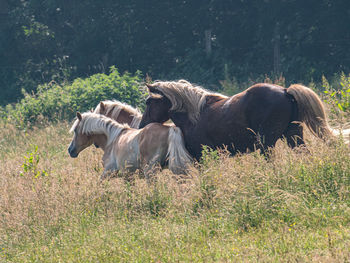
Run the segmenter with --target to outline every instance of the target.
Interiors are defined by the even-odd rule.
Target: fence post
[[[274,72],[275,76],[279,76],[281,71],[280,68],[280,37],[279,26],[280,28],[279,22],[276,22],[274,32],[273,42],[274,44],[274,57],[273,62]]]
[[[209,30],[205,30],[205,47],[206,57],[209,58],[211,54],[212,49],[211,44],[211,29],[207,29]]]

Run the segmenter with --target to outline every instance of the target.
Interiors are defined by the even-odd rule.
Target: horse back
[[[253,86],[246,90],[246,93],[242,103],[246,115],[250,122],[259,123],[265,122],[268,118],[272,121],[281,121],[287,119],[290,121],[292,110],[292,101],[290,97],[286,92],[286,89],[280,86],[271,84],[264,83],[260,83]]]

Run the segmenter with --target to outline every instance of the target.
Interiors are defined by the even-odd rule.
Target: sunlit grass
[[[349,148],[340,141],[329,146],[309,136],[307,141],[309,151],[292,151],[281,141],[273,151],[269,160],[257,153],[229,157],[224,153],[217,154],[208,152],[204,161],[192,173],[190,178],[182,178],[173,175],[167,170],[154,176],[155,180],[149,184],[136,174],[131,181],[118,178],[100,183],[98,178],[102,172],[101,150],[91,147],[82,152],[77,159],[71,159],[66,151],[71,138],[67,123],[22,132],[9,125],[1,124],[0,135],[1,140],[0,151],[0,262],[131,262],[266,261],[284,261],[346,262],[350,257],[350,167]],[[23,165],[30,156],[39,156],[32,160],[24,171]]]

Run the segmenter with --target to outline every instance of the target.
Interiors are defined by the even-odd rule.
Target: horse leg
[[[109,168],[108,170],[106,167],[102,174],[100,178],[100,181],[102,181],[108,178],[109,179],[111,178],[113,173],[118,171],[117,169]]]
[[[104,170],[104,171],[101,176],[100,179],[101,183],[103,181],[108,177],[108,179],[111,175],[112,171],[110,170]]]
[[[260,149],[261,154],[266,155],[264,156],[269,157],[270,153],[269,147],[270,148],[274,147],[277,141],[279,136],[277,136],[278,132],[265,130],[260,129],[260,130],[256,135],[256,140],[255,147],[256,149]]]
[[[151,175],[158,171],[160,171],[160,165],[159,161],[157,157],[154,158],[146,162],[145,161],[145,165],[143,165],[143,173],[147,181],[150,181]]]
[[[286,138],[288,146],[292,148],[293,149],[296,147],[300,146],[304,146],[305,148],[305,143],[303,137],[303,126],[298,123],[293,123],[293,122],[289,124],[286,130],[283,134],[282,136],[283,136]]]
[[[270,142],[266,142],[266,138],[265,135],[259,134],[257,134],[256,138],[255,149],[257,150],[259,149],[261,153],[262,154],[266,156],[264,157],[269,157],[269,152],[270,154],[269,148],[273,147],[275,143]]]

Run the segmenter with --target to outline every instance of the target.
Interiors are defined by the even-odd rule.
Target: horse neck
[[[130,127],[133,128],[138,129],[141,121],[142,119],[142,115],[137,114],[136,116],[135,114],[130,124]]]
[[[85,132],[90,134],[90,136],[104,135],[106,137],[106,141],[105,146],[108,147],[120,134],[125,128],[124,126],[110,119],[109,120],[105,119],[98,119],[98,121],[96,122],[89,123],[85,123],[86,127],[83,128],[85,128]]]
[[[104,134],[96,134],[92,135],[92,140],[95,145],[99,147],[104,151],[106,150],[107,142],[107,136]]]
[[[190,120],[187,113],[183,112],[176,112],[170,114],[170,118],[174,123],[176,126],[180,128],[183,132],[184,133],[186,133],[195,126]]]
[[[138,112],[133,113],[128,111],[124,109],[122,109],[119,114],[116,120],[117,122],[121,123],[125,123],[129,124],[131,128],[138,128],[140,122],[142,117]]]
[[[125,123],[130,124],[132,120],[133,117],[132,116],[130,113],[124,110],[123,111],[122,109],[115,120],[120,123]]]

